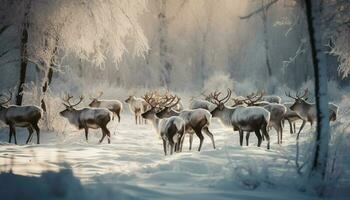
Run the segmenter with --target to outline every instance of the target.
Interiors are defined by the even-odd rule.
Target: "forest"
[[[57,0],[0,0],[0,199],[244,199],[347,199],[350,194],[350,158],[346,153],[350,148],[350,1],[346,0]]]

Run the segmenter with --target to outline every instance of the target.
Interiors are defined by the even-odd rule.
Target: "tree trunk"
[[[28,40],[29,16],[31,4],[31,1],[28,1],[26,8],[22,30],[21,42],[20,47],[20,68],[19,81],[16,99],[16,104],[18,105],[22,105],[23,99],[23,89],[25,82],[26,78],[26,74],[28,62],[28,57],[27,46]]]
[[[52,81],[53,74],[53,70],[54,66],[55,66],[58,49],[58,45],[59,39],[57,38],[56,37],[55,46],[53,50],[51,55],[50,64],[44,79],[45,80],[42,89],[42,94],[43,92],[41,103],[41,107],[46,113],[47,109],[46,104],[44,100],[44,97],[48,89],[48,88]]]
[[[161,68],[161,74],[162,72],[161,80],[162,84],[167,88],[169,87],[171,76],[172,66],[170,62],[169,63],[168,53],[167,38],[168,28],[166,12],[167,7],[166,2],[166,0],[161,0],[161,3],[160,12],[158,16],[159,20],[159,52]]]
[[[262,6],[264,9],[262,13],[263,26],[264,42],[265,54],[265,58],[267,70],[268,79],[272,77],[272,71],[270,61],[269,54],[268,31],[267,16],[268,14],[267,9],[264,4],[264,0],[263,2],[262,0],[263,4]]]
[[[310,178],[317,180],[321,180],[325,178],[327,165],[327,161],[329,145],[330,135],[328,107],[327,74],[327,69],[325,55],[324,51],[325,45],[322,45],[321,17],[322,7],[321,0],[305,0],[306,6],[306,12],[309,35],[315,80],[316,108],[317,106],[317,124],[316,143],[315,148],[313,154],[313,159],[310,168]]]

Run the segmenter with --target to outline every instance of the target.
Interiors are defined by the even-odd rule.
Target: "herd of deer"
[[[297,134],[297,140],[307,121],[312,125],[316,120],[316,108],[315,104],[307,102],[308,94],[308,90],[305,90],[303,94],[298,93],[294,96],[286,92],[286,96],[294,99],[294,102],[281,103],[281,98],[277,96],[266,96],[261,92],[254,93],[245,97],[231,97],[232,92],[229,88],[225,96],[221,98],[221,93],[216,91],[205,96],[205,99],[192,99],[190,104],[189,109],[184,109],[179,97],[168,92],[163,93],[155,92],[147,92],[141,99],[131,95],[124,101],[129,104],[130,111],[134,113],[136,124],[146,123],[146,120],[150,121],[156,130],[163,142],[163,148],[166,156],[169,150],[170,154],[182,151],[185,135],[189,134],[189,150],[192,148],[193,135],[196,134],[200,141],[198,151],[200,151],[203,143],[204,138],[203,133],[207,135],[211,139],[214,150],[215,144],[214,137],[209,128],[212,118],[217,118],[226,126],[232,127],[234,131],[239,131],[240,145],[243,145],[243,135],[246,131],[246,145],[249,145],[249,140],[250,132],[254,132],[258,140],[257,146],[260,147],[263,140],[267,140],[267,149],[270,149],[270,142],[269,129],[274,128],[277,133],[277,138],[278,144],[282,143],[284,121],[288,121],[290,128],[290,133],[296,133],[296,121],[301,120],[302,124]],[[107,135],[109,144],[111,135],[106,125],[117,116],[120,123],[120,114],[123,108],[122,102],[117,100],[101,100],[102,92],[98,97],[94,97],[88,107],[80,108],[75,108],[84,100],[82,95],[77,103],[72,103],[73,96],[67,95],[63,100],[64,110],[58,113],[79,129],[84,129],[86,140],[88,140],[88,136],[89,128],[102,130],[102,137],[99,142],[101,143]],[[9,126],[9,143],[11,143],[12,135],[16,145],[17,143],[15,127],[22,127],[27,128],[29,133],[26,143],[32,140],[34,130],[36,131],[37,139],[37,143],[40,144],[40,130],[38,124],[43,115],[43,111],[40,107],[34,106],[28,106],[6,105],[12,100],[12,93],[9,91],[9,97],[2,95],[0,97],[6,99],[0,103],[0,120]],[[335,104],[329,103],[329,121],[335,121],[337,117],[338,108]]]

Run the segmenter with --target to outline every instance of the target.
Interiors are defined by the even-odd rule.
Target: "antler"
[[[297,98],[298,97],[293,97],[290,92],[289,90],[288,94],[285,90],[285,94],[286,96],[296,100]]]
[[[224,104],[230,99],[232,92],[230,89],[227,89],[227,95],[221,99],[219,99],[219,97],[221,94],[221,92],[216,91],[213,93],[212,93],[208,96],[211,100],[210,101],[215,104],[217,105],[222,104]]]
[[[286,93],[288,92],[285,92],[286,96],[296,100],[298,99],[302,99],[306,97],[307,95],[308,97],[309,91],[308,89],[305,89],[303,94],[301,95],[298,90],[298,93],[297,91],[295,97],[290,94],[290,92]]]
[[[69,107],[73,107],[76,106],[82,102],[84,98],[85,97],[81,95],[79,101],[77,103],[73,104],[72,105],[70,101],[73,97],[74,96],[67,94],[65,98],[61,99],[66,103],[62,103],[65,105]]]
[[[305,89],[304,92],[304,94],[300,96],[299,92],[297,92],[296,96],[301,99],[307,96],[309,92],[308,89]]]
[[[4,102],[0,102],[0,105],[3,105],[11,101],[13,93],[9,90],[8,89],[9,96]],[[2,96],[6,97],[6,96],[1,94],[0,97]]]
[[[242,100],[242,101],[248,105],[253,105],[257,102],[261,100],[264,95],[264,92],[257,92],[246,96],[246,99]]]
[[[142,98],[153,108],[157,106],[157,102],[155,98],[155,92],[147,92]]]
[[[177,105],[181,99],[181,97],[180,99],[177,95],[173,95],[169,93],[168,93],[164,96],[163,100],[164,98],[164,102],[163,106],[166,107],[173,107]]]

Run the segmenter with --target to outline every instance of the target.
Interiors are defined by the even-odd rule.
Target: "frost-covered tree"
[[[131,1],[125,0],[110,1],[98,0],[89,1],[81,0],[74,1],[68,0],[55,1],[47,0],[3,0],[1,8],[4,12],[0,18],[1,30],[9,26],[13,28],[13,32],[12,37],[20,41],[21,50],[16,61],[20,61],[21,65],[21,69],[25,69],[29,62],[33,63],[45,72],[45,77],[50,76],[49,70],[61,66],[62,60],[68,56],[79,58],[96,66],[103,66],[107,59],[111,59],[114,63],[118,63],[129,47],[131,47],[130,51],[135,55],[141,55],[148,49],[147,40],[139,23],[138,16],[146,10],[146,0]],[[21,92],[25,79],[25,71],[21,70],[20,82],[18,86],[18,97],[17,103],[21,105]],[[44,80],[44,85],[49,81]]]
[[[305,0],[306,8],[306,14],[307,18],[309,35],[311,47],[312,58],[315,75],[315,86],[317,117],[317,125],[316,142],[312,160],[311,165],[311,170],[310,176],[313,181],[318,181],[324,179],[326,174],[328,154],[330,135],[328,107],[328,97],[327,84],[328,80],[327,75],[327,67],[325,57],[325,48],[322,43],[323,39],[322,36],[323,30],[321,25],[322,21],[322,5],[321,0]]]

